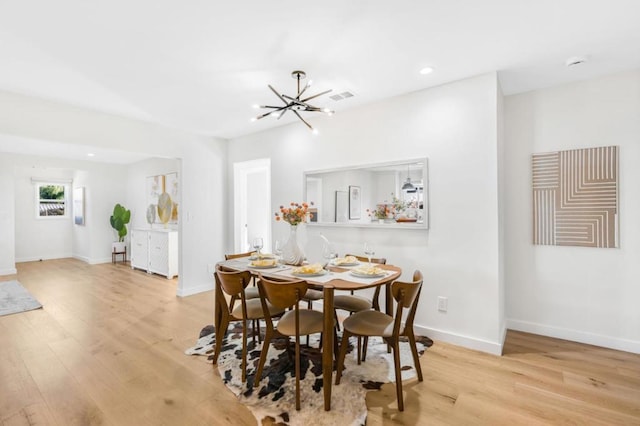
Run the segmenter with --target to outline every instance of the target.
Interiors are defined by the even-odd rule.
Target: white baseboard
[[[0,269],[0,276],[7,275],[13,275],[17,274],[17,269],[15,268],[7,268],[3,269]]]
[[[502,337],[500,342],[493,342],[453,333],[422,326],[414,323],[414,330],[416,334],[429,337],[433,340],[437,340],[479,351],[486,352],[495,355],[502,355],[502,351],[506,334],[506,326],[503,326],[501,335]],[[314,308],[321,311],[323,307],[323,301],[314,301],[313,304]]]
[[[203,284],[185,289],[181,287],[180,282],[178,285],[177,293],[176,293],[178,297],[185,297],[204,292],[214,290],[214,282],[208,282],[210,283]]]
[[[68,258],[73,257],[73,255],[69,253],[69,254],[58,255],[42,256],[17,258],[15,260],[16,263],[28,262],[46,260],[51,260]]]
[[[79,260],[83,261],[91,265],[101,264],[108,263],[112,263],[112,259],[110,258],[101,258],[95,259],[84,256],[77,255],[73,255],[72,257]]]
[[[520,320],[508,319],[507,324],[508,329],[536,334],[551,337],[578,342],[603,347],[640,354],[640,341],[636,341],[586,332],[582,331],[557,327]]]
[[[504,342],[504,336],[501,342],[493,342],[485,340],[441,330],[422,326],[414,324],[414,327],[416,334],[424,335],[435,341],[441,341],[474,350],[476,350],[499,356],[502,355],[502,351]]]

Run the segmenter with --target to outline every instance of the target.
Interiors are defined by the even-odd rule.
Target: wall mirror
[[[304,171],[304,200],[315,203],[312,207],[311,226],[366,226],[394,228],[428,229],[428,178],[427,157],[383,163],[358,165],[333,169]]]

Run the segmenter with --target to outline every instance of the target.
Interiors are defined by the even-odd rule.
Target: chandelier
[[[270,85],[268,85],[269,89],[285,104],[281,106],[261,105],[258,108],[265,108],[270,110],[254,118],[253,122],[268,116],[273,116],[279,120],[287,111],[291,111],[311,130],[315,133],[317,132],[300,114],[300,112],[320,112],[329,115],[333,115],[334,111],[327,108],[322,108],[311,105],[307,102],[332,91],[330,89],[322,92],[302,99],[302,96],[311,85],[311,80],[301,89],[301,81],[307,77],[305,71],[296,70],[291,73],[292,78],[297,79],[297,93],[295,97],[279,93]]]

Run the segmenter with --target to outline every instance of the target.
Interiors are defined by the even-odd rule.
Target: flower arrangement
[[[282,205],[280,207],[280,211],[275,213],[275,220],[278,221],[282,220],[288,223],[293,226],[296,226],[301,223],[306,222],[309,215],[308,208],[309,210],[309,206],[315,204],[312,202],[308,203],[304,202],[300,203],[291,202],[289,208]]]
[[[408,203],[407,203],[402,200],[398,199],[392,192],[392,201],[394,212],[395,213],[401,213],[408,207]]]
[[[385,219],[393,215],[394,211],[393,207],[386,204],[379,204],[376,208],[371,210],[367,208],[367,212],[369,217],[373,216],[377,219]]]

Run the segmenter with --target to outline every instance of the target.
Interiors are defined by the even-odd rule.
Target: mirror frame
[[[429,194],[428,161],[427,157],[416,158],[386,162],[361,164],[333,168],[314,170],[308,170],[303,172],[303,199],[307,201],[317,201],[315,200],[308,200],[308,192],[307,188],[308,178],[316,178],[320,175],[338,172],[354,171],[397,166],[404,166],[408,167],[417,163],[422,163],[423,201],[423,208],[422,210],[423,218],[422,222],[405,223],[391,222],[379,223],[375,221],[367,222],[349,220],[347,211],[347,221],[323,222],[316,216],[316,221],[311,222],[307,222],[307,226],[338,227],[355,227],[395,229],[427,230],[429,227]],[[344,188],[336,188],[335,192],[347,191],[348,194],[350,185]],[[363,210],[361,215],[366,216],[366,212]]]

